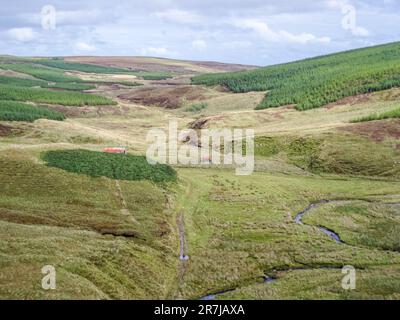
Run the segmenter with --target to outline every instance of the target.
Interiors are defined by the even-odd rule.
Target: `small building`
[[[106,148],[102,151],[106,153],[121,154],[125,154],[127,153],[127,149],[123,147],[109,147],[111,148]]]

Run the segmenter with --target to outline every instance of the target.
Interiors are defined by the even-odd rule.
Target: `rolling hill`
[[[268,91],[262,102],[258,105],[257,109],[262,109],[287,105],[295,105],[298,110],[305,110],[319,107],[346,97],[383,90],[389,89],[400,85],[400,42],[389,44],[308,59],[291,63],[276,65],[249,71],[230,73],[201,75],[193,78],[192,83],[212,86],[217,85],[223,85],[235,92]]]
[[[300,112],[292,106],[254,110],[256,106],[270,101],[271,95],[287,94],[280,103],[289,103],[313,87],[323,98],[333,82],[344,86],[342,82],[361,78],[379,86],[397,77],[398,44],[382,46],[251,71],[194,77],[200,85],[190,85],[190,78],[201,73],[246,70],[253,67],[213,63],[130,57],[0,58],[0,299],[378,299],[398,299],[400,284],[400,121],[397,117],[400,100],[400,87],[348,98],[324,107]],[[236,176],[232,167],[217,164],[195,165],[149,166],[144,157],[149,146],[146,136],[153,127],[168,130],[170,121],[177,121],[179,129],[252,128],[255,132],[255,170],[251,176]],[[45,291],[41,286],[43,265],[53,265],[57,273],[57,290]],[[342,267],[353,265],[357,272],[357,289],[350,291],[342,289]],[[214,86],[223,77],[232,79],[232,91],[257,91],[237,93]],[[129,154],[108,154],[103,151],[118,146],[123,147]],[[173,79],[149,80],[144,78],[167,74],[172,74]],[[356,93],[363,86],[356,82],[345,84]]]

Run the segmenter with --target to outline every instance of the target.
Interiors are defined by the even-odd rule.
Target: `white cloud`
[[[147,56],[160,56],[165,55],[169,52],[168,51],[166,48],[162,47],[149,47],[141,50],[142,54],[142,55]]]
[[[204,20],[201,16],[194,12],[174,9],[170,9],[165,11],[153,13],[152,16],[156,17],[163,20],[170,22],[187,24],[198,23],[199,23]]]
[[[77,42],[74,47],[76,51],[85,52],[89,52],[94,51],[97,49],[94,46],[90,45],[85,42]]]
[[[312,56],[356,48],[365,45],[382,43],[400,40],[400,31],[392,26],[397,26],[400,17],[400,0],[383,0],[379,1],[365,0],[282,0],[276,1],[254,0],[243,1],[237,0],[204,1],[154,0],[145,2],[137,0],[95,1],[66,1],[57,0],[46,2],[40,0],[24,1],[24,6],[17,5],[17,1],[3,1],[0,23],[0,54],[55,56],[81,54],[91,51],[97,55],[138,55],[142,54],[194,60],[200,59],[263,65],[290,61]],[[55,30],[41,30],[41,10],[43,3],[53,4],[57,11]],[[350,28],[343,29],[341,23],[345,16],[341,10],[344,5],[353,5],[356,10],[355,25],[349,23]],[[245,24],[238,20],[239,27],[234,26],[233,21],[235,17],[239,19],[250,18],[254,22]],[[9,33],[8,29],[29,27],[32,31],[13,31]],[[202,44],[196,40],[204,40],[207,47],[201,51]],[[86,45],[75,45],[82,40]]]
[[[168,50],[167,48],[163,47],[149,47],[141,49],[140,53],[142,56],[161,57],[175,57],[179,54],[177,52]]]
[[[368,37],[370,34],[370,32],[366,29],[362,27],[356,27],[352,29],[351,30],[352,34],[356,36],[363,37]]]
[[[254,44],[252,42],[248,41],[231,41],[222,43],[223,48],[232,49],[245,49],[250,47]]]
[[[327,6],[332,9],[339,9],[341,10],[344,6],[348,5],[348,1],[346,0],[330,0],[326,1]]]
[[[55,10],[55,20],[57,25],[85,25],[99,21],[101,19],[105,19],[107,16],[98,9],[91,10]],[[42,16],[40,12],[36,13],[24,13],[18,15],[21,19],[29,23],[36,24],[40,25],[42,20]]]
[[[265,40],[271,42],[286,42],[293,43],[306,44],[311,42],[324,43],[328,43],[332,40],[328,37],[318,37],[314,35],[309,33],[293,34],[289,32],[284,30],[276,31],[271,30],[268,25],[264,22],[254,19],[240,19],[233,21],[233,25],[239,28],[244,29],[248,29],[253,31]]]
[[[23,42],[27,42],[31,41],[35,39],[37,35],[36,32],[33,31],[32,28],[12,28],[14,29],[9,29],[7,33],[10,38],[17,41]]]
[[[328,7],[334,9],[341,10],[343,15],[342,26],[345,30],[347,30],[353,35],[357,37],[367,37],[371,34],[367,29],[363,27],[357,26],[357,15],[358,15],[356,7],[350,4],[348,0],[328,0],[327,3]]]
[[[58,23],[63,24],[74,24],[78,23],[87,24],[89,20],[91,22],[96,21],[101,17],[101,13],[100,10],[95,9],[97,10],[91,10],[83,11],[79,10],[73,11],[57,11],[56,14],[56,18]]]
[[[207,47],[207,43],[203,40],[194,40],[192,43],[192,48],[196,49],[197,50],[205,50]]]

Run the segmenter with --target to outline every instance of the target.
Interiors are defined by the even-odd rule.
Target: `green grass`
[[[60,83],[67,83],[71,82],[78,83],[94,83],[97,81],[86,81],[77,77],[69,76],[64,73],[65,70],[106,74],[131,74],[142,78],[145,80],[165,80],[173,77],[171,73],[163,72],[131,71],[123,69],[106,67],[86,64],[65,62],[61,60],[17,60],[16,63],[10,63],[6,60],[7,63],[0,63],[0,68],[6,70],[10,70],[30,75],[38,79],[43,80]],[[134,82],[123,81],[118,83],[123,85],[132,86],[141,85]]]
[[[200,75],[192,79],[193,84],[214,85],[223,85],[235,92],[268,91],[264,99],[256,109],[262,109],[294,104],[298,110],[305,110],[319,107],[346,97],[358,94],[378,91],[400,86],[400,42],[390,44],[351,51],[319,57],[286,64],[277,65],[243,72]]]
[[[0,76],[0,84],[15,86],[26,87],[32,87],[51,88],[68,90],[77,91],[88,90],[96,88],[94,85],[78,83],[60,83],[50,84],[46,81],[42,80],[27,79],[14,77],[4,76]]]
[[[400,160],[400,156],[390,143],[378,142],[366,138],[351,134],[345,134],[337,132],[324,135],[317,134],[305,137],[288,136],[280,137],[256,137],[255,142],[255,155],[287,162],[308,171],[315,173],[328,173],[348,175],[382,176],[389,177],[400,177],[400,168],[396,163]]]
[[[111,84],[121,85],[129,87],[132,87],[143,86],[143,84],[138,82],[124,81],[112,81],[114,80],[107,81],[93,80],[89,80],[84,82],[90,83],[102,85],[113,85]]]
[[[39,64],[49,67],[61,69],[66,70],[71,70],[89,73],[110,74],[133,74],[133,71],[125,69],[111,67],[99,66],[101,65],[88,64],[72,62],[67,62],[60,59],[51,59],[47,60],[39,60],[34,63]]]
[[[379,300],[394,299],[398,299],[396,294],[400,289],[400,282],[397,276],[398,264],[372,267],[366,269],[356,269],[356,289],[347,291],[342,289],[341,282],[344,276],[340,268],[336,269],[307,269],[307,266],[303,269],[278,272],[278,279],[276,282],[267,284],[260,283],[241,288],[236,291],[222,295],[219,299],[242,299],[245,297],[253,299],[268,300],[348,300],[367,300],[374,299]]]
[[[252,299],[307,298],[311,299],[352,297],[381,299],[395,297],[397,291],[399,258],[397,254],[366,247],[356,248],[336,244],[316,229],[300,226],[292,222],[293,215],[306,207],[310,202],[325,198],[383,196],[400,192],[398,183],[357,179],[330,179],[257,173],[249,177],[238,177],[230,170],[178,169],[183,183],[176,186],[177,200],[173,210],[184,211],[186,232],[188,239],[190,260],[179,290],[182,298],[197,298],[205,294],[236,287],[243,288],[220,298]],[[0,155],[0,227],[1,259],[0,298],[46,299],[148,299],[172,297],[177,282],[178,240],[174,235],[174,215],[165,210],[165,197],[161,188],[147,181],[121,181],[121,188],[131,213],[139,223],[120,213],[121,204],[115,193],[115,181],[105,178],[94,178],[45,166],[32,160],[33,154],[24,150],[10,150]],[[337,270],[320,270],[319,266],[353,264],[358,268],[357,291],[349,293],[340,288],[342,274]],[[40,288],[41,267],[48,264],[55,265],[57,272],[57,290],[45,291]],[[265,272],[279,275],[279,282],[266,286],[260,283]],[[310,269],[276,274],[276,270],[302,266]]]
[[[18,57],[16,56],[0,55],[0,64],[9,63],[20,63],[22,62],[31,63],[33,59],[29,58]]]
[[[0,100],[28,101],[32,102],[52,104],[57,104],[69,106],[80,106],[89,105],[93,106],[100,105],[114,105],[117,103],[110,99],[101,96],[81,93],[77,92],[57,91],[52,91],[44,89],[12,86],[4,85],[0,85]]]
[[[226,168],[178,168],[179,180],[172,169],[160,170],[148,166],[144,158],[125,155],[113,155],[81,150],[58,150],[62,148],[84,148],[78,144],[90,144],[89,148],[101,148],[128,140],[133,150],[146,150],[143,135],[151,125],[165,126],[165,119],[174,115],[136,108],[129,113],[92,118],[74,118],[64,123],[45,122],[32,124],[18,123],[0,125],[1,134],[10,126],[23,131],[17,136],[6,136],[0,140],[0,299],[157,299],[170,298],[195,299],[207,294],[235,288],[239,289],[221,296],[217,299],[398,299],[400,290],[398,237],[399,209],[367,201],[399,202],[400,198],[398,143],[389,131],[379,142],[358,133],[332,129],[358,116],[396,107],[397,90],[390,92],[390,101],[373,102],[380,97],[372,95],[370,107],[368,103],[300,113],[289,109],[255,113],[230,113],[225,109],[220,120],[210,120],[210,126],[251,127],[261,128],[272,137],[256,137],[256,171],[250,176],[236,176],[234,170]],[[309,225],[301,226],[293,221],[294,216],[312,203],[323,199],[351,199],[350,203],[321,207],[303,218]],[[176,216],[179,212],[184,215],[189,260],[183,269],[179,259],[179,240],[176,229]],[[341,266],[350,264],[357,268],[357,290],[347,292],[341,288]],[[39,270],[46,264],[55,265],[57,273],[57,290],[43,291],[40,286],[42,275]],[[322,225],[337,231],[347,244],[337,244],[314,226]],[[177,183],[153,183],[155,178],[175,177]],[[265,274],[278,278],[277,282],[265,285],[262,281]],[[221,99],[222,106],[238,99],[233,93],[227,100]],[[182,113],[179,126],[185,127],[188,122]],[[46,165],[45,159],[50,153],[54,166]],[[211,102],[205,113],[214,107]],[[337,269],[323,269],[329,266]]]
[[[174,76],[170,73],[166,72],[154,72],[142,71],[133,72],[135,73],[133,74],[144,79],[145,80],[165,80],[173,77]]]
[[[366,288],[366,283],[360,280],[357,291],[348,293],[340,287],[343,276],[339,270],[321,270],[321,267],[331,266],[340,268],[349,264],[355,266],[359,272],[371,272],[376,268],[391,270],[393,275],[385,274],[385,283],[399,275],[396,267],[400,262],[400,254],[393,252],[385,252],[379,248],[366,246],[357,247],[338,244],[316,228],[296,224],[293,220],[295,215],[304,209],[311,203],[323,199],[385,198],[396,193],[399,200],[400,191],[398,182],[388,182],[370,179],[292,175],[257,172],[248,177],[236,177],[234,171],[213,169],[179,169],[179,175],[185,183],[179,193],[179,200],[176,210],[185,212],[185,225],[188,236],[190,263],[180,292],[183,297],[195,299],[206,294],[239,287],[244,289],[234,293],[222,295],[221,299],[266,299],[270,298],[281,299],[289,298],[298,299],[302,297],[314,299],[328,298],[345,299],[347,295],[367,297],[393,297],[397,294],[394,286],[388,286],[378,294],[378,285],[371,285],[375,288]],[[299,277],[289,282],[294,290],[289,293],[285,289],[285,283],[291,272],[280,273],[276,271],[297,268],[307,268],[308,272],[294,271]],[[279,282],[266,286],[261,282],[265,274],[279,276]],[[368,228],[374,222],[360,221],[363,230],[369,237],[374,238],[374,232]],[[391,219],[387,216],[382,218],[389,227]],[[326,225],[322,216],[317,225]]]
[[[148,244],[144,241],[119,237],[103,236],[99,234],[78,229],[24,224],[0,221],[0,240],[1,244],[0,267],[2,274],[0,281],[0,299],[7,299],[28,300],[35,299],[44,300],[67,299],[79,300],[136,299],[165,299],[168,294],[168,289],[173,279],[175,268],[173,257],[165,240],[155,236],[153,239],[160,241],[165,247],[160,249]],[[53,265],[56,270],[57,290],[46,290],[41,289],[42,274],[41,270],[44,265]],[[107,216],[107,211],[100,211],[99,217]],[[159,213],[158,218],[168,218]]]
[[[77,91],[81,91],[94,89],[97,87],[96,86],[92,84],[75,83],[71,83],[67,82],[69,83],[58,83],[45,86],[42,86],[42,88],[50,88],[66,90]]]
[[[381,113],[377,113],[367,116],[359,118],[356,119],[351,121],[352,123],[365,122],[389,119],[400,118],[400,108],[396,108],[396,109],[386,112]]]
[[[400,225],[399,206],[382,203],[371,203],[358,201],[353,202],[335,203],[326,205],[319,208],[304,217],[304,221],[308,224],[317,225],[322,225],[337,232],[345,242],[353,245],[369,247],[400,252]]]
[[[30,154],[23,150],[18,150],[14,152],[2,152],[0,159],[0,175],[3,182],[0,186],[1,193],[0,200],[0,220],[27,224],[66,227],[119,236],[146,238],[150,239],[155,234],[160,232],[159,218],[163,215],[163,209],[165,205],[164,189],[160,186],[149,181],[132,181],[128,180],[120,181],[121,192],[126,201],[126,208],[130,211],[130,215],[122,214],[120,209],[124,209],[117,189],[115,180],[104,177],[94,177],[84,174],[78,174],[32,161],[31,156],[39,161],[40,153]],[[62,155],[56,152],[48,156]],[[140,224],[133,221],[133,216]]]
[[[77,77],[68,76],[64,74],[64,72],[58,69],[47,68],[47,67],[36,65],[25,63],[16,63],[12,64],[0,64],[0,68],[6,70],[10,70],[30,75],[36,78],[43,80],[54,82],[81,82],[82,80]]]
[[[116,84],[130,87],[141,86],[144,85],[138,82],[120,81],[83,81],[78,83],[68,82],[54,83],[50,83],[46,81],[37,79],[27,79],[8,76],[0,76],[0,84],[16,86],[27,87],[32,87],[51,88],[68,90],[79,91],[95,89],[97,87],[93,84],[107,84],[105,85]]]
[[[89,73],[110,74],[128,74],[137,76],[141,77],[145,80],[162,80],[167,79],[172,77],[171,73],[163,72],[156,72],[138,71],[97,65],[71,62],[67,62],[59,59],[54,59],[50,60],[41,60],[35,61],[36,64],[40,64],[48,67],[57,68],[65,70],[71,70]]]
[[[149,180],[155,182],[165,182],[176,181],[176,171],[169,166],[158,164],[154,165],[150,165],[145,157],[141,156],[136,156],[124,154],[113,154],[83,150],[68,150],[66,151],[50,151],[44,154],[42,158],[49,166],[63,169],[70,172],[85,174],[94,177],[100,177],[102,176],[120,180]]]
[[[197,103],[199,104],[194,104],[186,108],[185,111],[190,112],[198,112],[202,110],[207,108],[208,106],[208,104],[206,103]]]
[[[116,192],[116,182],[107,178],[94,178],[48,167],[31,160],[37,156],[22,150],[0,152],[0,274],[0,299],[162,299],[166,297],[171,284],[176,274],[175,262],[176,242],[173,236],[173,216],[165,210],[166,200],[163,188],[146,181],[121,181],[120,186],[130,214],[121,214],[121,201]],[[41,287],[41,267],[51,264],[57,269],[57,290],[44,291]]]
[[[41,106],[37,106],[11,101],[0,101],[0,121],[23,121],[32,122],[38,119],[46,119],[62,121],[66,117],[62,113],[55,111],[49,109]]]
[[[48,82],[41,80],[27,79],[14,77],[4,76],[0,76],[0,84],[5,85],[17,86],[26,87],[41,87],[48,86]]]

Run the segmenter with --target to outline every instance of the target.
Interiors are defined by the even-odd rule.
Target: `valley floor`
[[[0,299],[350,299],[400,299],[400,121],[386,120],[364,124],[350,124],[351,120],[374,112],[390,110],[400,102],[400,90],[396,89],[347,100],[332,106],[301,112],[290,107],[253,111],[264,93],[233,94],[217,88],[203,88],[202,98],[193,102],[207,102],[207,109],[189,112],[185,108],[169,109],[141,104],[119,97],[139,89],[112,89],[105,87],[100,94],[118,100],[117,106],[70,108],[71,116],[65,121],[38,120],[33,123],[0,122]],[[166,129],[170,120],[176,120],[182,129],[201,119],[205,128],[254,128],[256,133],[256,170],[251,176],[236,176],[234,169],[222,167],[177,167],[178,182],[161,185],[145,181],[116,181],[105,177],[93,178],[46,166],[40,158],[43,151],[60,149],[87,149],[100,151],[107,146],[127,146],[130,153],[143,155],[147,149],[146,134],[153,127]],[[41,289],[42,269],[46,265],[55,266],[57,274],[57,289],[48,291]],[[343,290],[342,266],[355,267],[357,279],[355,290]],[[296,223],[295,216],[313,204],[324,203],[303,216],[302,224]],[[341,244],[320,230],[320,226],[340,236]],[[183,241],[188,259],[181,259]],[[161,90],[165,84],[145,83]]]

